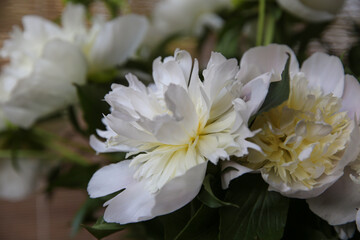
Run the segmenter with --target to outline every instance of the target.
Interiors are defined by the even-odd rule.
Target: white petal
[[[247,83],[241,90],[241,98],[245,100],[247,108],[246,107],[246,112],[241,112],[241,114],[244,118],[245,121],[249,119],[249,117],[256,113],[262,105],[267,95],[270,82],[271,75],[269,74],[264,74]]]
[[[141,129],[139,129],[133,125],[133,124],[123,120],[115,117],[111,115],[108,115],[105,117],[107,125],[118,135],[134,140],[136,140],[144,142],[150,142],[155,141],[154,137]]]
[[[343,175],[343,171],[338,171],[330,175],[325,177],[317,180],[317,186],[310,190],[306,187],[301,184],[297,184],[290,186],[286,184],[279,179],[271,179],[268,173],[262,172],[263,179],[269,184],[269,191],[276,191],[280,192],[284,196],[302,199],[306,199],[315,197],[320,195]]]
[[[326,7],[323,7],[323,10],[309,7],[304,4],[304,0],[277,0],[278,3],[285,9],[296,16],[297,16],[305,20],[312,22],[320,22],[332,20],[335,16],[333,13],[326,11]],[[324,4],[331,5],[333,1],[334,2],[339,2],[339,1],[334,0],[332,1],[326,1],[326,3]],[[340,8],[342,4],[340,4],[340,7],[336,7],[339,9]],[[340,2],[344,2],[345,1],[340,1]]]
[[[133,179],[134,169],[129,167],[130,160],[125,160],[118,163],[108,165],[98,170],[92,177],[88,185],[87,190],[91,198],[95,198],[107,195],[128,187],[134,184],[135,180]]]
[[[76,4],[68,3],[62,14],[62,18],[61,19],[64,30],[72,34],[85,34],[86,32],[85,22],[86,20],[86,12],[84,6],[80,4]]]
[[[90,136],[90,141],[89,143],[92,148],[98,153],[115,152],[124,152],[135,151],[138,149],[124,145],[108,146],[107,145],[107,144],[99,140],[93,135]]]
[[[184,175],[177,177],[173,179],[164,186],[155,197],[156,203],[152,210],[152,214],[156,216],[163,215],[174,211],[184,206],[197,196],[201,188],[202,183],[204,179],[207,166],[207,161],[188,170]]]
[[[148,192],[143,182],[134,182],[133,184],[128,186],[125,190],[112,199],[105,203],[104,206],[108,205],[104,214],[104,220],[107,222],[115,222],[121,224],[125,224],[130,223],[137,222],[150,219],[156,217],[151,214],[151,210],[155,203],[154,195]]]
[[[189,79],[185,77],[182,67],[178,62],[174,61],[169,61],[169,59],[164,59],[164,62],[161,62],[161,58],[160,57],[156,59],[155,59],[153,63],[153,75],[154,81],[156,85],[159,89],[163,89],[166,86],[170,86],[168,85],[173,84],[181,86],[185,89],[187,89],[187,84],[189,80]]]
[[[38,16],[34,16],[29,15],[25,16],[24,16],[22,20],[24,28],[24,36],[27,40],[40,39],[47,39],[51,36],[60,36],[61,34],[61,29],[54,23],[48,20]]]
[[[190,78],[190,77],[192,66],[192,59],[190,54],[186,51],[180,50],[176,50],[174,56],[174,57],[180,66],[183,72],[185,80],[186,80],[186,84],[187,86]]]
[[[350,223],[339,225],[334,226],[335,231],[337,232],[338,236],[341,240],[345,240],[350,239],[354,236],[356,228],[354,222],[350,222]]]
[[[349,176],[351,173],[349,169],[347,169],[342,177],[322,194],[316,198],[308,199],[307,201],[311,210],[316,214],[327,221],[330,225],[338,225],[347,223],[353,221],[355,221],[356,217],[357,209],[360,208],[360,185],[352,180]]]
[[[124,191],[108,202],[108,206],[105,212],[104,217],[105,221],[110,222],[115,222],[123,224],[148,220],[158,216],[170,213],[184,206],[194,198],[195,198],[201,188],[205,173],[207,163],[205,162],[194,167],[187,171],[184,175],[176,177],[170,181],[157,193],[151,194],[147,191],[143,182],[138,182],[130,186]]]
[[[232,180],[242,175],[250,172],[254,172],[254,170],[241,165],[235,162],[231,161],[223,161],[221,167],[222,165],[222,170],[225,171],[222,175],[222,187],[223,189],[227,189],[228,188],[231,181]]]
[[[169,110],[172,111],[173,115],[178,121],[180,120],[183,122],[184,128],[188,131],[196,130],[198,123],[197,114],[194,105],[185,89],[177,85],[171,84],[168,88],[165,94],[165,100]]]
[[[349,117],[353,119],[355,116],[359,121],[360,117],[360,85],[356,78],[350,75],[346,75],[345,78],[345,84],[344,91],[342,97],[342,106],[341,110],[343,111],[347,111]]]
[[[233,59],[226,60],[220,53],[215,53],[213,52],[209,61],[208,66],[203,72],[204,80],[203,85],[204,83],[204,89],[212,104],[216,100],[219,94],[221,93],[225,86],[229,84],[229,81],[235,80],[235,76],[238,71],[237,60]]]
[[[292,76],[299,71],[299,65],[296,57],[293,51],[285,45],[271,44],[266,46],[252,48],[244,53],[241,60],[240,65],[240,70],[236,78],[242,82],[246,83],[256,77],[265,73],[271,72],[273,75],[271,80],[272,82],[281,80],[281,74],[283,71],[288,57],[287,53],[291,55],[291,60],[289,69]]]
[[[90,51],[90,55],[91,69],[94,71],[113,67],[118,64],[122,64],[127,58],[133,55],[142,41],[148,27],[148,24],[146,18],[138,15],[131,14],[125,16],[119,17],[105,24],[99,33]]]
[[[343,94],[344,88],[344,69],[341,62],[338,57],[332,56],[326,55],[328,54],[318,52],[314,54],[306,60],[304,62],[301,68],[301,72],[304,72],[310,86],[319,87],[323,90],[325,94],[332,93],[340,99]]]

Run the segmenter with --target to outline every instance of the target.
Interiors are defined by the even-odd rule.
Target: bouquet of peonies
[[[62,187],[87,189],[89,197],[75,217],[72,227],[74,235],[82,225],[98,240],[121,230],[127,233],[126,239],[255,239],[264,240],[287,239],[358,239],[360,235],[360,85],[357,78],[360,74],[360,15],[354,16],[345,10],[360,5],[355,1],[293,0],[289,1],[197,0],[159,0],[148,17],[129,12],[131,1],[103,1],[113,15],[110,21],[104,15],[88,14],[92,1],[68,0],[59,25],[37,16],[24,16],[22,29],[16,26],[0,52],[10,62],[3,67],[0,77],[0,140],[2,156],[0,160],[0,197],[15,200],[22,198],[34,191],[40,178],[47,176],[47,191]],[[332,48],[325,36],[340,19],[351,25],[351,36],[344,36],[347,41],[343,49]],[[64,126],[70,122],[79,139],[70,138],[51,128],[54,122]],[[94,160],[95,150],[101,160]]]

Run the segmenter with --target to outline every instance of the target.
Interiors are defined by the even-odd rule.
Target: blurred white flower
[[[228,60],[218,53],[213,53],[207,67],[203,72],[204,81],[200,81],[197,59],[193,65],[190,54],[185,51],[176,51],[174,57],[166,57],[162,63],[160,57],[153,62],[153,75],[155,84],[145,87],[133,74],[126,75],[130,87],[114,84],[110,93],[105,96],[105,100],[110,104],[112,112],[103,119],[108,130],[97,133],[107,141],[104,143],[91,136],[90,143],[97,152],[131,151],[127,156],[135,156],[130,160],[123,161],[105,167],[96,172],[90,181],[88,191],[92,198],[107,195],[125,188],[125,190],[106,203],[107,207],[103,218],[109,222],[117,222],[122,224],[150,219],[156,216],[166,214],[176,210],[188,203],[198,194],[202,184],[208,160],[215,164],[221,159],[228,160],[230,155],[242,156],[248,153],[248,148],[259,148],[245,139],[254,135],[247,127],[249,117],[257,111],[267,93],[269,81],[269,75],[260,76],[247,83],[242,83],[234,80],[238,70],[237,61],[233,59]]]
[[[286,10],[292,14],[304,20],[311,22],[319,22],[328,21],[332,20],[341,9],[345,2],[345,0],[330,0],[332,1],[326,0],[277,0],[278,4]]]
[[[279,106],[257,117],[253,125],[254,129],[263,129],[252,140],[261,147],[263,153],[251,151],[246,161],[252,168],[259,169],[265,181],[269,183],[270,189],[277,191],[286,196],[300,198],[311,198],[319,195],[338,180],[344,173],[344,168],[355,160],[359,152],[359,131],[353,119],[358,108],[357,103],[352,101],[352,93],[358,89],[353,89],[353,84],[357,83],[355,78],[349,75],[344,76],[344,70],[339,58],[321,53],[314,54],[304,62],[300,71],[294,54],[288,47],[280,45],[270,45],[266,47],[254,48],[245,53],[241,62],[239,76],[246,77],[267,72],[273,72],[273,81],[280,80],[280,74],[284,68],[287,57],[286,53],[290,53],[292,60],[290,71],[290,92],[289,99]],[[357,96],[360,92],[356,92]]]
[[[22,200],[28,196],[35,191],[38,186],[39,181],[41,173],[41,165],[39,160],[29,159],[17,159],[17,168],[14,167],[12,161],[9,159],[0,159],[0,198],[5,200],[12,201],[18,201]]]
[[[23,16],[24,31],[15,26],[10,39],[5,41],[4,45],[0,52],[2,57],[10,58],[10,63],[4,67],[0,79],[0,103],[2,111],[0,119],[7,119],[14,124],[24,127],[29,127],[39,118],[61,109],[77,100],[74,84],[84,84],[86,80],[86,73],[106,69],[122,63],[133,54],[143,38],[147,29],[147,22],[144,17],[129,15],[117,18],[111,21],[95,20],[91,28],[87,29],[85,19],[85,8],[80,5],[69,4],[64,11],[62,17],[62,27],[38,16]],[[0,128],[5,128],[5,123],[1,120]]]
[[[216,11],[229,8],[231,7],[231,0],[162,0],[157,3],[151,16],[152,17],[150,26],[145,43],[150,46],[154,46],[169,37],[176,34],[191,36],[198,36],[202,34],[206,27],[213,29],[219,29],[223,24],[223,20],[220,16],[216,14]]]

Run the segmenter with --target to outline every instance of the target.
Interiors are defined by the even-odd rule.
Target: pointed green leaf
[[[198,196],[198,199],[207,206],[211,208],[218,208],[224,206],[228,206],[239,207],[235,204],[231,203],[220,200],[218,197],[216,197],[212,190],[211,183],[214,178],[214,176],[209,174],[205,177],[203,184],[203,187],[200,192]]]
[[[273,82],[270,84],[268,93],[265,99],[263,104],[259,110],[257,114],[257,115],[263,112],[267,112],[268,111],[272,108],[279,106],[289,98],[290,88],[290,75],[289,70],[291,58],[290,54],[288,54],[288,58],[284,69],[282,73],[282,77],[281,81],[277,82]]]
[[[125,227],[119,224],[113,223],[106,223],[102,217],[97,220],[97,222],[92,226],[84,226],[95,238],[100,239],[101,239],[114,233],[121,231],[125,229]]]
[[[103,100],[105,95],[110,91],[110,85],[91,84],[81,86],[76,85],[78,95],[82,109],[84,118],[88,126],[88,133],[91,134],[95,133],[97,128],[104,128],[102,121],[103,115],[108,113],[110,109],[109,105]]]
[[[228,190],[225,200],[236,204],[241,208],[227,207],[220,208],[220,240],[236,240],[234,239],[251,240],[257,239],[264,240],[274,240],[281,239],[286,222],[289,202],[288,198],[282,196],[276,192],[268,191],[268,186],[262,179],[260,175],[256,174],[246,174],[232,181]]]
[[[172,213],[159,217],[159,218],[162,223],[164,227],[164,239],[167,240],[173,240],[176,236],[186,225],[191,218],[191,208],[190,204],[187,204],[187,205],[176,211]]]
[[[197,211],[187,224],[183,229],[174,239],[177,240],[216,240],[218,235],[218,220],[219,218],[217,209],[209,208],[203,204]]]

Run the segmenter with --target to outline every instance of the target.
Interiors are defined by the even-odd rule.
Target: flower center
[[[352,131],[354,126],[345,112],[339,112],[341,105],[341,99],[333,96],[332,94],[324,95],[320,89],[309,89],[307,81],[302,74],[298,74],[290,81],[290,92],[289,99],[279,106],[263,114],[257,118],[254,124],[255,129],[262,128],[262,131],[254,137],[254,142],[261,147],[265,155],[257,154],[251,154],[247,161],[256,168],[261,168],[268,174],[272,181],[279,182],[284,182],[289,185],[296,184],[300,184],[309,189],[313,188],[317,183],[317,179],[322,176],[332,174],[342,157],[345,148],[348,143]]]

